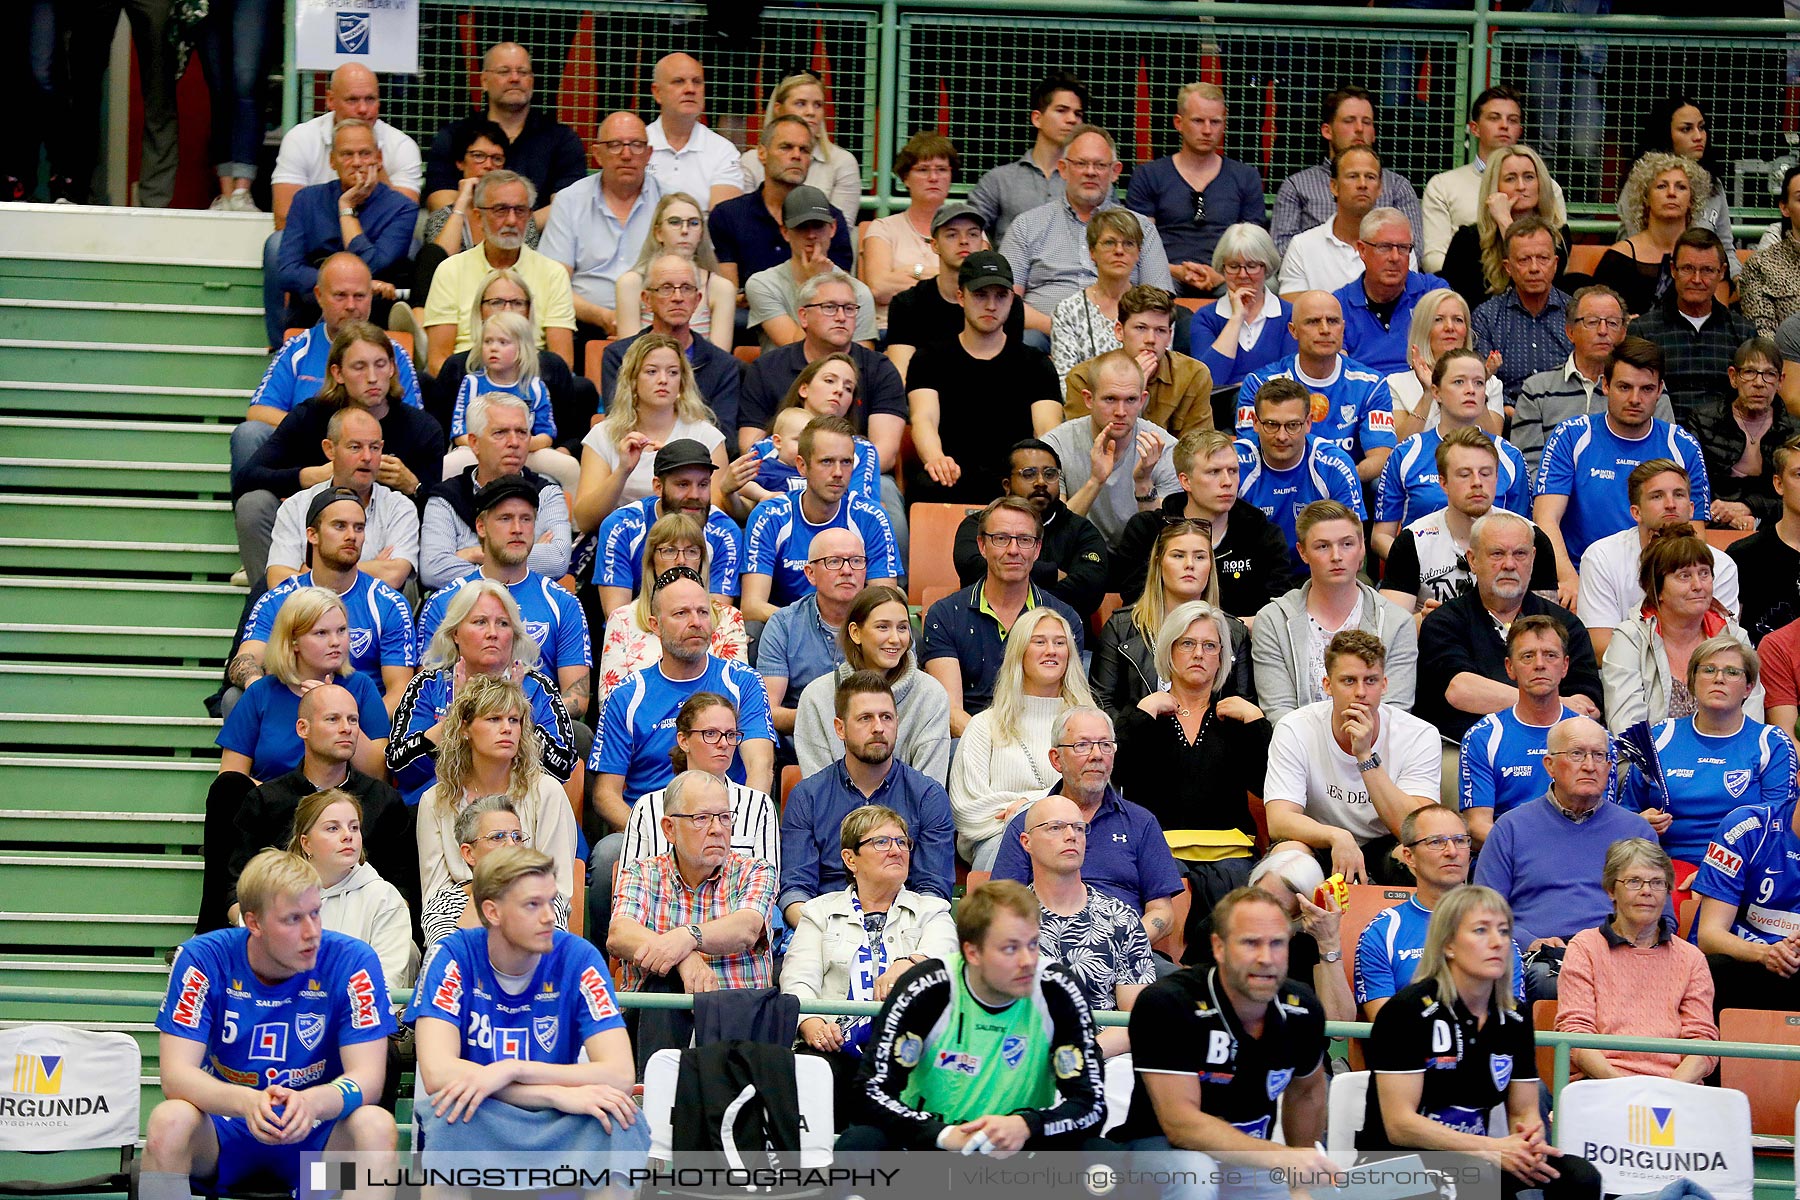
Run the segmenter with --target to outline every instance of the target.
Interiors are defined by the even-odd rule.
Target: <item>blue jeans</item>
[[[211,155],[221,178],[254,178],[264,130],[261,103],[265,80],[265,53],[272,31],[279,29],[278,7],[270,0],[212,0],[210,15],[201,28],[198,47],[212,102]]]
[[[275,431],[275,427],[258,420],[246,419],[233,428],[230,437],[230,478],[234,485],[242,470],[254,459],[257,452]]]
[[[1524,52],[1522,74],[1529,107],[1533,142],[1553,163],[1590,164],[1598,162],[1606,114],[1598,88],[1607,66],[1607,47],[1604,42],[1594,41],[1571,46],[1547,47]],[[1612,11],[1612,0],[1533,0],[1527,11],[1552,13],[1607,14]]]
[[[265,242],[262,255],[262,286],[267,346],[278,349],[282,345],[287,307],[285,290],[280,284],[280,249],[283,230],[273,230]]]
[[[1161,1200],[1287,1200],[1289,1188],[1271,1177],[1267,1168],[1236,1166],[1199,1151],[1174,1149],[1165,1136],[1133,1140],[1125,1146],[1132,1154],[1132,1165],[1139,1170],[1164,1172],[1192,1177],[1171,1180],[1160,1186]]]

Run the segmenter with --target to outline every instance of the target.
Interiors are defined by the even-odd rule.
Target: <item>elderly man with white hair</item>
[[[1528,997],[1533,1000],[1555,998],[1565,942],[1583,930],[1595,928],[1613,916],[1613,902],[1603,886],[1601,867],[1612,844],[1626,838],[1657,839],[1644,817],[1605,800],[1611,771],[1610,740],[1606,730],[1590,717],[1578,716],[1560,721],[1550,732],[1545,759],[1552,783],[1545,795],[1498,818],[1476,863],[1474,882],[1500,892],[1513,908],[1515,940],[1526,949]]]

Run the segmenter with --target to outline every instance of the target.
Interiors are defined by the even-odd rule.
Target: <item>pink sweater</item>
[[[1581,931],[1568,943],[1560,976],[1556,1029],[1560,1031],[1670,1038],[1717,1040],[1718,1033],[1712,1014],[1714,987],[1704,953],[1688,942],[1674,937],[1650,949],[1613,943],[1600,928]],[[1675,1054],[1604,1050],[1606,1060],[1620,1072],[1671,1077],[1681,1057]],[[1709,1058],[1708,1071],[1717,1061]]]

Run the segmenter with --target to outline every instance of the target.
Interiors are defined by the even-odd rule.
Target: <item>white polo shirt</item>
[[[1295,235],[1283,257],[1279,278],[1279,292],[1284,295],[1306,290],[1334,291],[1361,277],[1364,272],[1364,264],[1354,244],[1345,242],[1335,237],[1331,221],[1326,222]],[[1415,271],[1419,268],[1416,248],[1409,257],[1409,267]]]
[[[679,151],[672,149],[660,117],[648,125],[648,139],[652,149],[648,170],[657,180],[663,194],[675,191],[685,192],[694,198],[703,210],[709,209],[712,187],[722,185],[747,190],[748,185],[739,160],[740,151],[735,145],[703,124],[696,124],[685,146]]]
[[[1577,614],[1588,628],[1618,629],[1639,613],[1645,597],[1639,582],[1642,549],[1636,524],[1593,542],[1584,553],[1581,562]],[[1740,615],[1739,574],[1736,562],[1725,552],[1709,546],[1713,563],[1713,596],[1737,619]]]
[[[335,113],[329,112],[294,126],[283,136],[270,183],[306,186],[333,181],[338,177],[329,164]],[[376,140],[392,186],[418,194],[422,188],[423,169],[419,147],[410,137],[382,120],[374,122]]]

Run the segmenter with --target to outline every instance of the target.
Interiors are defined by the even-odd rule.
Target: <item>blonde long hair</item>
[[[1432,979],[1439,1001],[1447,1006],[1453,1005],[1459,995],[1447,950],[1465,920],[1473,913],[1485,910],[1498,916],[1511,926],[1513,913],[1508,901],[1495,890],[1475,884],[1464,884],[1453,889],[1439,901],[1433,911],[1415,979]],[[1509,936],[1502,975],[1494,982],[1494,1003],[1507,1012],[1517,1010],[1513,987],[1516,947]]]
[[[763,122],[765,127],[782,115],[782,107],[792,92],[803,86],[817,86],[829,105],[829,94],[822,79],[810,72],[801,72],[783,78],[777,85],[766,107]],[[835,146],[828,136],[823,118],[821,118],[819,130],[814,134],[816,157],[829,157]]]
[[[1216,608],[1218,604],[1219,587],[1210,529],[1195,520],[1185,518],[1164,525],[1157,534],[1149,557],[1144,590],[1131,609],[1131,622],[1148,644],[1154,646],[1162,623],[1169,610],[1162,577],[1161,563],[1168,546],[1176,537],[1193,536],[1200,538],[1205,546],[1209,561],[1209,577],[1201,599]]]
[[[615,447],[621,446],[625,439],[638,425],[638,378],[648,354],[665,348],[675,354],[680,367],[681,385],[675,408],[676,419],[681,422],[718,424],[718,420],[699,391],[692,367],[678,342],[670,336],[647,332],[637,336],[626,352],[603,426]]]
[[[1023,659],[1033,634],[1044,621],[1055,621],[1069,640],[1069,659],[1060,687],[1060,696],[1065,707],[1093,707],[1095,703],[1078,654],[1075,632],[1059,612],[1045,605],[1027,610],[1018,617],[1007,636],[1004,656],[995,680],[991,708],[994,715],[995,743],[1025,744],[1021,719],[1024,695]]]
[[[434,633],[422,658],[421,670],[430,671],[453,665],[461,657],[455,638],[461,625],[481,598],[491,595],[500,602],[514,633],[512,657],[530,669],[536,669],[540,661],[539,649],[526,627],[516,601],[504,586],[488,578],[474,578],[462,585],[447,606],[443,619]]]
[[[1520,143],[1497,151],[1484,170],[1480,185],[1477,223],[1482,271],[1489,294],[1500,294],[1510,282],[1502,267],[1504,244],[1502,235],[1487,205],[1488,198],[1498,190],[1504,162],[1509,157],[1524,157],[1531,161],[1537,174],[1539,190],[1538,205],[1532,212],[1550,226],[1553,242],[1560,248],[1562,228],[1567,224],[1566,208],[1542,157],[1530,146]]]
[[[717,270],[718,264],[705,219],[705,208],[688,193],[676,191],[662,194],[653,212],[649,235],[645,238],[637,260],[631,270],[646,282],[651,263],[663,254],[677,254],[657,239],[668,208],[678,202],[689,204],[702,216],[701,236],[692,259],[701,270],[709,273]],[[699,301],[704,302],[706,296],[702,295]]]
[[[443,718],[443,734],[437,758],[438,797],[454,814],[473,778],[474,754],[466,730],[478,718],[507,713],[517,714],[522,720],[520,741],[509,768],[506,794],[517,806],[530,802],[533,786],[540,771],[541,757],[530,701],[520,685],[502,677],[478,675],[466,679]]]

